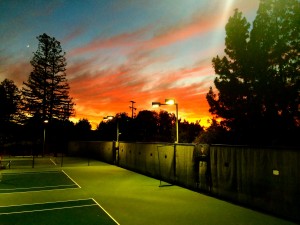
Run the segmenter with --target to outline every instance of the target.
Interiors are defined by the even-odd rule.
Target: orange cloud
[[[188,119],[193,117],[193,121],[209,116],[207,103],[205,97],[209,86],[211,86],[211,80],[206,78],[211,74],[205,74],[210,71],[210,65],[200,65],[190,68],[183,69],[179,71],[171,71],[160,74],[138,74],[142,65],[139,66],[136,71],[134,66],[127,66],[123,65],[115,69],[101,71],[92,75],[88,73],[73,79],[70,82],[71,90],[71,94],[76,101],[76,118],[85,117],[92,121],[94,129],[104,116],[113,115],[119,112],[128,112],[130,115],[129,102],[131,100],[137,101],[136,106],[139,110],[151,110],[151,101],[164,101],[165,98],[175,98],[180,106],[180,118]],[[197,77],[203,77],[202,82],[196,81],[188,85],[174,86],[174,81],[187,78],[192,80]],[[165,110],[172,112],[172,108],[165,108]],[[153,79],[153,83],[149,82]]]
[[[138,111],[151,109],[151,101],[164,101],[165,98],[175,98],[179,105],[179,117],[191,121],[202,120],[202,125],[206,123],[207,118],[210,118],[209,108],[206,97],[209,87],[213,85],[214,73],[211,63],[211,59],[204,58],[210,55],[220,51],[220,44],[211,47],[199,53],[199,62],[193,66],[184,67],[181,69],[164,68],[152,69],[150,73],[147,72],[147,68],[153,68],[153,65],[167,63],[175,57],[165,52],[159,55],[154,52],[166,46],[171,46],[176,43],[185,41],[219,29],[224,29],[224,24],[227,21],[220,21],[219,10],[223,7],[219,5],[217,10],[212,13],[211,11],[194,16],[191,20],[183,22],[174,26],[158,30],[153,29],[154,25],[141,28],[135,31],[120,34],[107,38],[98,38],[83,46],[70,51],[70,56],[74,58],[89,53],[96,53],[94,57],[81,62],[71,65],[68,71],[75,75],[71,79],[72,94],[77,103],[77,118],[81,116],[87,116],[94,126],[100,122],[104,116],[113,115],[119,112],[128,112],[130,115],[129,100],[135,100]],[[123,62],[118,65],[113,63],[109,64],[109,60],[106,60],[99,50],[112,49],[124,58]],[[172,107],[165,107],[164,109],[170,112],[176,112]],[[98,68],[107,68],[105,69],[98,69],[92,65],[97,65]]]
[[[5,72],[4,77],[8,79],[13,80],[16,85],[20,88],[24,81],[28,81],[27,80],[32,70],[31,64],[28,62],[23,61],[19,61],[19,63],[11,64],[5,66],[4,70]]]
[[[79,37],[80,35],[84,34],[85,30],[86,32],[85,26],[80,26],[78,27],[73,31],[67,35],[66,36],[61,42],[64,44],[65,43],[67,43]]]
[[[69,56],[75,56],[81,54],[94,52],[102,49],[109,48],[120,48],[125,47],[133,49],[136,51],[142,51],[149,50],[168,45],[172,44],[179,41],[183,41],[196,36],[200,35],[218,28],[219,24],[219,20],[217,12],[213,13],[210,13],[193,16],[191,20],[185,23],[170,27],[166,27],[158,31],[155,31],[154,25],[150,25],[131,32],[122,33],[112,37],[108,38],[104,38],[100,37],[95,39],[83,46],[74,49],[69,52]],[[76,31],[70,36],[72,36],[81,31]],[[152,37],[149,38],[151,35],[152,32]]]
[[[156,48],[172,44],[176,42],[183,41],[188,39],[199,35],[213,30],[217,27],[218,23],[218,18],[216,15],[212,14],[205,17],[196,17],[191,21],[185,24],[180,24],[176,27],[170,27],[164,31],[161,32],[157,34],[151,39],[147,41],[146,46],[149,48]]]
[[[141,37],[145,36],[145,35],[150,28],[151,27],[145,27],[143,28],[132,32],[122,33],[117,35],[109,38],[102,38],[102,37],[95,39],[89,43],[81,47],[77,48],[74,49],[70,51],[70,55],[72,56],[80,54],[88,53],[96,51],[99,51],[100,49],[109,48],[131,47],[133,47],[141,44],[140,41],[141,41]]]

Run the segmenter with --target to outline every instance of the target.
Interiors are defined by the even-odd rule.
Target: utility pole
[[[137,102],[135,102],[131,100],[132,101],[130,101],[132,105],[128,107],[132,110],[132,120],[134,117],[134,112],[136,109],[134,106],[134,104]]]

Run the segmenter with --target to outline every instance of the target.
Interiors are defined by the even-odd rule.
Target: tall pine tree
[[[51,120],[54,118],[60,120],[68,119],[73,113],[73,108],[74,104],[71,97],[69,95],[69,90],[70,88],[66,78],[66,65],[65,52],[63,52],[61,47],[60,42],[44,33],[37,37],[39,43],[38,48],[30,62],[33,68],[33,70],[29,76],[28,81],[23,83],[22,93],[23,93],[25,105],[25,110],[30,116],[34,116],[43,120]]]

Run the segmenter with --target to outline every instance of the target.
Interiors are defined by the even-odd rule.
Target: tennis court
[[[84,158],[82,162],[78,159],[78,163],[64,164],[63,172],[61,166],[52,164],[48,169],[42,168],[8,169],[2,170],[4,181],[1,185],[5,185],[5,180],[17,175],[22,177],[14,180],[15,188],[24,188],[21,192],[12,190],[0,193],[0,225],[22,225],[26,224],[37,225],[59,224],[86,225],[94,224],[149,225],[220,225],[234,225],[238,224],[245,225],[288,225],[297,224],[290,221],[214,198],[175,185],[167,187],[160,187],[160,181],[116,166],[101,162],[88,164]],[[60,185],[74,185],[74,187],[64,186],[60,188],[52,188],[33,191],[30,187],[47,186],[58,186]],[[31,182],[32,175],[37,176],[35,182]],[[41,184],[37,184],[38,180],[46,180]],[[27,186],[20,185],[25,182]],[[26,183],[25,177],[29,178]],[[3,186],[0,189],[6,189]]]
[[[119,224],[93,199],[81,199],[77,200],[58,202],[51,202],[35,204],[15,205],[8,206],[4,207],[0,207],[0,225],[11,225],[13,220],[13,225],[22,225],[27,224],[36,225],[40,224],[47,225],[60,224],[69,225],[80,225],[84,224],[95,225],[114,225]]]
[[[0,184],[0,193],[28,192],[31,191],[41,191],[58,189],[75,188],[81,187],[75,182],[62,170],[60,171],[49,171],[27,172],[2,172],[2,178]]]

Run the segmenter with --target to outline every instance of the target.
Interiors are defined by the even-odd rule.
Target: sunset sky
[[[239,8],[250,23],[254,19],[258,6],[259,0],[97,0],[57,0],[53,1],[39,0],[0,0],[0,82],[7,78],[13,80],[18,87],[22,88],[22,82],[27,80],[32,69],[30,62],[38,44],[36,37],[45,33],[61,42],[62,49],[66,52],[67,68],[67,77],[70,88],[70,96],[74,98],[76,114],[74,121],[84,117],[89,120],[94,128],[102,121],[103,117],[125,111],[131,117],[130,100],[135,101],[136,113],[142,110],[153,110],[150,104],[154,101],[164,102],[165,98],[174,98],[179,105],[179,118],[194,122],[200,119],[203,126],[210,117],[208,104],[205,97],[215,77],[211,61],[216,55],[224,55],[225,26],[234,9]],[[175,112],[175,107],[169,106],[164,106],[160,108],[171,113]]]

